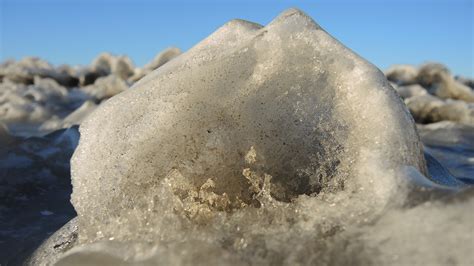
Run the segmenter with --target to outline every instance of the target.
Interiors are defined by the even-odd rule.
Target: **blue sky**
[[[156,53],[169,46],[175,46],[187,50],[227,21],[234,18],[240,18],[264,24],[270,21],[282,11],[290,7],[298,7],[314,18],[328,32],[359,54],[383,69],[397,63],[420,64],[427,61],[438,61],[444,63],[456,74],[474,77],[473,19],[474,15],[473,0],[413,0],[317,1],[281,1],[275,0],[211,1],[79,0],[0,0],[0,61],[10,58],[19,59],[25,56],[39,56],[55,64],[88,64],[102,51],[129,55],[137,65],[142,65],[152,59]]]

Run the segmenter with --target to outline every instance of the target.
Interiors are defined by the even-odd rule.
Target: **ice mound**
[[[445,101],[431,95],[425,94],[427,95],[422,95],[411,97],[405,100],[406,104],[416,120],[421,123],[431,123],[448,120],[468,124],[474,124],[474,107],[472,104],[468,104],[462,101],[449,100]]]
[[[61,67],[55,68],[47,62],[35,57],[27,57],[19,61],[8,61],[0,65],[0,81],[3,80],[8,79],[14,82],[26,84],[32,84],[35,77],[50,78],[54,79],[63,86],[72,87],[78,85],[78,79],[71,74],[70,70],[66,67]]]
[[[420,96],[428,94],[427,90],[425,89],[421,86],[417,84],[412,84],[414,85],[400,86],[395,86],[395,88],[398,94],[403,98],[410,98],[416,96]]]
[[[134,65],[131,59],[124,55],[115,55],[105,52],[98,55],[92,62],[89,66],[84,67],[80,68],[76,71],[76,75],[79,80],[79,85],[82,87],[93,84],[97,79],[101,77],[105,77],[109,75],[113,75],[125,80],[132,76],[135,71]]]
[[[420,67],[420,69],[417,78],[419,84],[427,88],[432,94],[437,96],[443,99],[453,99],[465,101],[470,103],[474,102],[474,93],[470,87],[460,82],[450,75],[449,69],[445,66],[441,64],[437,63],[429,63]]]
[[[79,124],[85,116],[92,110],[92,103],[98,104],[126,90],[134,83],[153,70],[162,66],[180,53],[179,48],[169,48],[159,54],[148,64],[141,68],[135,68],[131,59],[123,55],[115,55],[108,53],[103,53],[94,59],[89,66],[76,66],[62,65],[56,67],[41,59],[33,57],[27,57],[17,61],[10,60],[0,64],[0,120],[10,131],[13,135],[24,136],[39,136],[49,133],[54,130]]]
[[[113,74],[123,79],[126,79],[131,76],[134,72],[134,66],[130,58],[126,56],[115,56],[111,54],[107,53],[102,53],[93,61],[92,65],[92,69],[98,72],[102,72],[105,75]]]
[[[417,68],[412,66],[400,65],[395,65],[388,69],[385,73],[391,84],[405,101],[412,115],[417,123],[435,123],[441,121],[452,121],[470,125],[474,125],[474,92],[470,86],[470,79],[457,77],[453,77],[447,67],[439,63],[427,63]]]
[[[43,123],[51,123],[50,121],[56,121],[65,118],[90,97],[76,89],[68,89],[60,85],[53,79],[35,76],[33,79],[33,84],[27,85],[19,83],[15,83],[8,79],[0,83],[0,121],[6,125],[14,135],[32,136],[33,135],[43,135],[52,131],[47,130],[43,132],[39,129]],[[64,120],[64,125],[68,124],[66,127],[73,125]]]
[[[72,202],[78,214],[79,243],[106,241],[85,248],[85,253],[74,248],[64,259],[94,253],[94,257],[111,262],[129,259],[133,263],[145,258],[170,262],[182,255],[191,261],[204,256],[191,252],[201,246],[206,260],[226,262],[225,253],[242,263],[261,264],[308,264],[337,262],[338,257],[330,254],[342,251],[352,229],[373,222],[387,206],[403,204],[408,194],[403,178],[410,173],[427,174],[421,145],[413,121],[406,107],[380,71],[334,39],[301,11],[290,9],[264,27],[253,23],[237,20],[229,22],[191,49],[143,78],[130,89],[101,104],[81,125],[81,140],[72,160],[73,195]]]
[[[418,70],[416,67],[409,65],[394,65],[385,71],[385,74],[388,80],[395,82],[398,85],[410,85],[416,83],[417,83]]]
[[[169,47],[171,48],[168,48],[156,55],[154,59],[143,67],[144,68],[139,68],[135,69],[135,73],[131,78],[130,76],[130,81],[135,82],[142,78],[154,70],[158,68],[177,56],[181,54],[181,50],[179,48],[173,47]]]
[[[471,88],[457,81],[451,76],[443,73],[435,76],[436,80],[431,87],[433,94],[441,98],[446,99],[455,99],[460,100],[471,103],[474,103],[474,93]]]
[[[130,87],[129,83],[118,76],[114,75],[109,75],[105,77],[98,78],[93,85],[89,85],[81,89],[86,93],[86,94],[95,99],[100,101],[101,100],[107,99],[126,90]]]
[[[51,116],[51,111],[49,107],[55,103],[49,102],[45,102],[44,99],[49,95],[60,96],[55,93],[45,93],[44,87],[37,90],[35,85],[26,85],[13,83],[9,80],[6,80],[0,84],[0,121],[7,123],[8,122],[28,122],[32,123],[44,121]],[[50,87],[56,89],[55,86],[47,86]],[[59,89],[55,91],[61,94]]]
[[[78,219],[74,218],[63,226],[45,241],[41,245],[30,257],[25,260],[24,265],[52,265],[67,251],[72,248],[76,244],[77,240],[77,220]]]
[[[449,75],[450,73],[449,69],[444,65],[440,63],[429,62],[424,64],[419,68],[418,73],[416,78],[418,83],[423,86],[425,87],[429,87],[440,81],[439,80],[440,76],[445,75]]]

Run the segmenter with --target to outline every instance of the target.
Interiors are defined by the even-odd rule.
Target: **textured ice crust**
[[[273,265],[371,263],[370,256],[364,258],[366,243],[361,240],[361,229],[372,224],[389,207],[404,205],[410,194],[407,183],[402,182],[407,172],[414,171],[427,175],[421,146],[413,121],[405,106],[379,70],[331,37],[310,18],[298,10],[292,9],[283,13],[265,27],[239,20],[229,22],[187,52],[143,78],[135,86],[104,103],[81,124],[81,140],[72,160],[73,195],[72,201],[78,214],[79,243],[97,243],[71,250],[59,263],[67,266],[76,258],[97,257],[96,263],[124,261],[140,263],[185,264],[195,263]]]

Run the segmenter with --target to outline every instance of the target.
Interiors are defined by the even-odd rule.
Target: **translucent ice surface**
[[[432,188],[419,188],[407,181],[426,176],[427,172],[421,144],[412,118],[402,101],[379,70],[334,39],[310,18],[299,10],[289,9],[265,26],[239,20],[230,21],[194,47],[141,79],[131,88],[100,105],[81,125],[81,140],[72,160],[73,204],[78,214],[78,247],[71,249],[59,260],[58,265],[119,263],[171,265],[315,265],[391,263],[393,258],[386,258],[412,232],[406,225],[400,238],[385,240],[386,228],[393,230],[403,223],[405,207],[422,202],[432,195]],[[396,210],[394,220],[379,220],[390,209]],[[419,208],[436,219],[438,213],[428,206]],[[437,226],[422,231],[424,238],[436,233]],[[400,255],[413,253],[414,245],[408,245]],[[464,215],[459,231],[470,228]],[[415,223],[417,218],[406,211]],[[453,260],[462,262],[456,253]],[[401,263],[412,261],[394,258]]]

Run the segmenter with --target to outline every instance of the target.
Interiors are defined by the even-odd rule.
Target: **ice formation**
[[[76,215],[70,203],[68,202],[72,188],[70,181],[70,170],[69,161],[78,142],[79,134],[77,127],[60,130],[42,137],[21,138],[9,135],[5,139],[3,127],[0,122],[0,264],[5,265],[23,265],[23,260],[50,234]]]
[[[442,64],[436,63],[429,63],[420,67],[417,77],[417,80],[419,84],[429,89],[431,93],[443,99],[451,99],[462,100],[468,102],[474,102],[474,93],[470,87],[458,81],[452,76],[451,77],[449,69]]]
[[[137,81],[154,70],[158,68],[175,57],[181,54],[181,50],[175,47],[171,47],[166,49],[160,53],[156,55],[154,59],[143,67],[144,68],[135,69],[135,73],[131,78],[130,76],[130,81],[134,82]]]
[[[42,90],[35,91],[30,87],[34,87],[34,85],[30,85],[16,84],[7,80],[0,84],[0,113],[1,121],[5,123],[12,122],[28,122],[32,123],[44,120],[51,116],[50,110],[45,103],[37,102],[34,97],[40,101],[47,97]],[[46,104],[50,105],[53,103],[49,102]]]
[[[427,95],[422,95],[411,97],[405,100],[406,104],[416,120],[421,123],[432,123],[446,120],[459,122],[474,125],[474,107],[472,104],[468,104],[462,101],[450,100],[444,101],[434,96],[426,94]]]
[[[79,107],[67,116],[62,119],[57,117],[54,117],[45,122],[41,125],[40,129],[47,132],[70,127],[74,125],[80,125],[85,118],[96,109],[98,105],[91,100],[88,100]]]
[[[468,183],[473,184],[474,180],[474,126],[467,125],[450,121],[444,121],[425,125],[418,125],[418,130],[423,140],[424,145],[424,149],[440,160],[442,160],[443,165],[447,167],[452,174],[461,178]]]
[[[420,188],[405,180],[428,176],[421,144],[412,119],[402,101],[379,70],[341,44],[300,11],[291,8],[264,27],[240,20],[231,21],[191,49],[143,78],[131,88],[101,104],[81,125],[81,140],[72,160],[73,204],[78,214],[78,245],[59,258],[58,266],[79,262],[97,263],[176,264],[198,263],[216,265],[307,265],[416,263],[439,264],[447,262],[429,254],[428,246],[421,257],[409,257],[417,245],[401,245],[413,231],[403,223],[405,219],[430,226],[415,225],[422,240],[409,240],[423,244],[446,227],[436,227],[444,207],[453,211],[447,219],[461,219],[456,232],[472,230],[468,212],[460,213],[443,201],[434,206],[415,205],[432,196],[432,188]],[[447,261],[462,264],[473,258],[463,247]],[[389,238],[386,229],[403,228],[399,237]],[[465,200],[466,208],[472,205],[472,200]],[[391,253],[398,249],[402,257]],[[417,207],[424,216],[418,217]],[[466,238],[466,246],[472,239]]]
[[[65,66],[61,67],[55,68],[47,62],[35,57],[27,57],[17,62],[8,61],[0,65],[0,80],[5,80],[7,79],[16,82],[26,84],[32,84],[35,76],[43,78],[51,78],[55,80],[60,84],[67,87],[72,87],[78,85],[78,79],[70,74],[73,70]]]
[[[126,56],[118,56],[107,53],[103,53],[93,60],[90,66],[77,66],[73,67],[65,65],[56,67],[41,59],[32,57],[27,57],[19,61],[6,61],[0,65],[0,120],[14,135],[31,136],[39,136],[49,133],[53,130],[80,124],[86,114],[90,113],[95,105],[127,89],[146,74],[168,62],[181,52],[176,48],[169,48],[156,56],[154,60],[142,68],[135,68],[131,60]]]
[[[102,100],[107,99],[128,89],[131,86],[127,82],[120,77],[112,74],[105,77],[101,77],[96,80],[93,85],[89,85],[83,88],[83,91],[88,95],[97,100]]]
[[[109,53],[102,53],[93,61],[92,65],[92,69],[96,72],[100,73],[105,76],[111,74],[113,74],[125,80],[129,77],[133,75],[134,71],[134,66],[130,58],[126,56],[114,56]]]
[[[464,78],[453,77],[447,67],[438,63],[428,63],[417,68],[412,66],[400,65],[395,65],[385,72],[387,77],[400,96],[405,99],[405,103],[408,107],[416,122],[424,124],[445,121],[452,121],[468,125],[474,125],[474,93],[473,88],[469,86],[472,80]]]
[[[416,83],[417,83],[418,70],[416,67],[409,65],[394,65],[385,71],[385,74],[388,80],[395,82],[396,82],[397,85],[410,85]]]
[[[397,92],[402,98],[407,99],[405,98],[410,98],[415,96],[419,96],[428,94],[427,90],[425,89],[421,86],[417,84],[412,84],[414,85],[398,86],[394,86]]]

